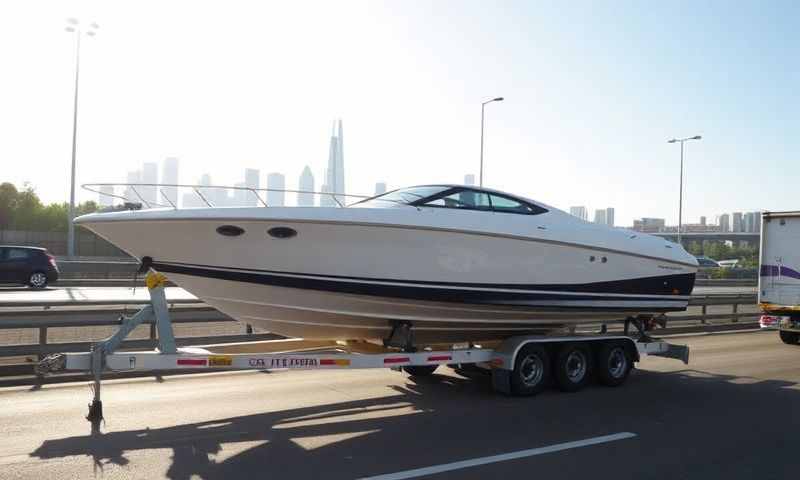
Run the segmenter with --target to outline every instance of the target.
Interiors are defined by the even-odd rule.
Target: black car
[[[54,257],[43,248],[22,246],[0,246],[0,283],[26,284],[33,288],[43,288],[58,279],[59,271]]]

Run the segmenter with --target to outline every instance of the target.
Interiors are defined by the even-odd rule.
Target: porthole
[[[596,258],[593,254],[592,256],[589,257],[590,262],[594,262]]]
[[[240,227],[233,225],[223,225],[216,228],[217,233],[224,236],[233,237],[242,235],[244,233],[244,229]]]
[[[273,227],[266,232],[271,236],[275,238],[281,238],[279,239],[289,238],[293,237],[297,235],[297,231],[291,228],[287,227]]]
[[[608,260],[607,257],[603,256],[602,258],[601,256],[601,262],[603,263],[607,263]]]

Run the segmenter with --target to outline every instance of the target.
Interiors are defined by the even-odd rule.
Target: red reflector
[[[190,358],[186,359],[177,359],[177,365],[192,365],[196,366],[199,365],[203,365],[203,366],[207,364],[207,360],[205,359],[199,359]]]
[[[335,365],[335,360],[331,359],[321,359],[320,361],[320,365]]]
[[[452,360],[452,357],[449,355],[443,355],[439,356],[432,356],[428,357],[427,361],[443,361]]]
[[[388,358],[384,359],[384,363],[387,364],[396,363],[400,363],[409,362],[411,358],[407,357],[396,357],[392,358]]]

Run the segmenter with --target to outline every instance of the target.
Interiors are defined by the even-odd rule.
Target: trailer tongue
[[[37,375],[63,371],[85,371],[93,376],[94,392],[87,419],[96,424],[102,419],[101,380],[104,371],[124,372],[185,369],[201,371],[216,370],[337,369],[388,368],[403,370],[414,376],[429,375],[440,365],[474,365],[491,373],[493,387],[500,392],[513,395],[532,395],[544,390],[553,380],[561,390],[572,391],[580,389],[590,381],[595,373],[601,383],[611,386],[621,385],[641,355],[654,355],[678,359],[688,364],[688,347],[669,344],[645,335],[642,324],[630,319],[641,330],[638,341],[626,335],[530,335],[513,337],[481,345],[431,345],[419,351],[405,351],[361,341],[316,341],[293,339],[199,347],[176,348],[172,325],[164,292],[165,276],[151,271],[145,279],[150,295],[150,304],[125,320],[114,335],[94,345],[90,352],[54,354],[42,360],[36,367]],[[156,351],[138,352],[116,352],[123,340],[136,326],[154,318],[158,333],[158,347]]]

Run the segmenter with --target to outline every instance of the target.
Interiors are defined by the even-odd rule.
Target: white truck
[[[796,345],[800,342],[800,211],[792,212],[763,212],[762,217],[759,280],[759,304],[764,314],[761,319],[761,325],[778,328],[781,340],[785,343]]]

